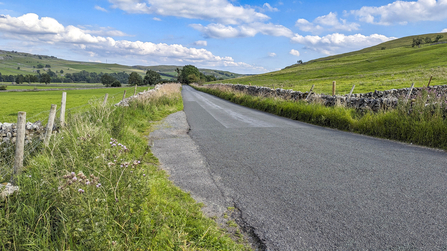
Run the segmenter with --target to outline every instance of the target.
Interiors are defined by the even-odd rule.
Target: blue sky
[[[382,0],[372,1],[351,0],[337,1],[302,0],[298,1],[273,0],[269,1],[197,0],[47,0],[40,1],[18,0],[0,0],[0,49],[48,55],[71,60],[116,63],[128,65],[181,65],[192,64],[198,67],[227,70],[239,73],[261,73],[278,70],[294,63],[298,60],[307,61],[313,59],[360,49],[405,36],[430,33],[447,32],[447,0],[389,1]]]

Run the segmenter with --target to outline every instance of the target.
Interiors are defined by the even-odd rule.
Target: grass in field
[[[337,94],[348,94],[352,85],[356,85],[354,93],[364,93],[376,90],[384,90],[410,87],[414,81],[416,87],[426,86],[431,76],[433,76],[431,85],[442,85],[447,84],[447,44],[431,45],[424,45],[420,48],[411,48],[412,37],[395,40],[359,51],[311,61],[305,64],[295,66],[280,71],[228,80],[224,83],[253,85],[289,89],[305,92],[315,85],[314,92],[328,94],[332,93],[332,82],[337,81]],[[447,41],[447,34],[444,34],[445,38],[440,41]],[[381,47],[387,47],[383,51]]]
[[[59,109],[61,103],[62,91],[43,91],[39,92],[1,92],[0,95],[1,104],[0,111],[0,122],[17,122],[17,113],[24,110],[27,114],[27,121],[34,122],[38,120],[44,121],[47,117],[52,104],[57,104]],[[103,100],[105,93],[109,94],[108,103],[119,102],[122,98],[124,90],[126,90],[126,98],[134,94],[134,87],[124,87],[122,88],[110,88],[98,89],[76,90],[67,90],[67,103],[66,109],[74,109],[76,112],[76,108],[81,106],[88,107],[89,100],[94,99],[99,99]],[[145,87],[138,87],[137,92],[149,89],[146,85]]]
[[[236,92],[214,88],[195,88],[241,105],[289,118],[317,125],[379,137],[396,140],[426,146],[439,148],[447,150],[447,98],[445,93],[430,93],[426,91],[417,97],[415,102],[399,103],[398,108],[393,110],[381,111],[376,113],[367,111],[361,112],[354,109],[341,106],[329,107],[319,104],[302,101],[295,102],[276,98],[267,98],[247,95],[243,93]]]
[[[25,163],[25,170],[17,179],[17,183],[20,187],[20,192],[0,203],[0,250],[247,250],[247,248],[234,242],[214,221],[203,216],[200,210],[202,204],[197,204],[189,195],[173,185],[167,178],[166,173],[158,168],[158,161],[152,154],[145,138],[153,122],[182,109],[183,105],[178,84],[177,91],[137,103],[132,103],[130,107],[102,107],[101,102],[95,102],[89,111],[79,114],[73,114],[67,118],[69,127],[53,138],[49,146],[36,156]]]

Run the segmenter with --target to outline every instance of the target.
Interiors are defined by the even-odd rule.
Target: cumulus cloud
[[[358,30],[360,25],[356,23],[348,23],[347,20],[343,19],[337,17],[337,13],[330,12],[328,15],[324,15],[316,18],[312,23],[304,19],[298,19],[295,25],[301,30],[306,32],[319,33],[325,29],[332,30],[338,30],[349,31]]]
[[[153,20],[157,21],[161,21],[161,19],[156,17],[154,17]]]
[[[271,52],[273,53],[269,53],[268,56],[271,57],[276,57],[277,55],[278,54]]]
[[[365,48],[371,46],[394,39],[394,37],[387,37],[383,35],[374,34],[367,36],[361,34],[349,35],[334,33],[322,37],[318,36],[303,36],[296,34],[291,40],[292,42],[301,44],[305,45],[306,49],[310,49],[327,55],[331,55],[337,53],[341,53],[358,49]]]
[[[403,25],[409,22],[428,21],[439,21],[447,19],[447,0],[420,0],[416,1],[396,1],[387,5],[376,7],[365,6],[358,10],[352,10],[351,13],[352,14],[359,18],[360,21],[373,24],[384,25],[400,24]]]
[[[201,46],[207,46],[207,41],[200,40],[195,42],[194,41],[194,45]]]
[[[109,36],[97,36],[90,34],[85,30],[71,25],[65,27],[56,20],[52,18],[46,17],[39,18],[36,14],[30,13],[19,17],[3,16],[6,18],[0,18],[0,37],[22,41],[33,42],[43,44],[51,44],[55,45],[68,46],[81,51],[90,56],[131,56],[134,58],[146,58],[151,57],[157,60],[175,62],[187,62],[210,66],[220,66],[237,67],[259,71],[267,71],[261,67],[252,66],[243,62],[235,62],[233,58],[213,55],[210,51],[203,49],[189,48],[179,44],[172,44],[144,42],[140,41],[116,40]]]
[[[85,28],[81,26],[78,28],[82,29],[85,33],[93,34],[91,35],[107,36],[116,37],[131,36],[121,31],[113,29],[112,27],[100,27],[97,29],[85,29]]]
[[[268,3],[264,3],[263,8],[268,11],[275,12],[279,11],[278,9],[273,7]]]
[[[223,25],[224,24],[210,24],[206,26],[199,24],[191,24],[190,26],[195,29],[201,32],[205,37],[212,38],[224,38],[247,37],[252,37],[259,33],[266,35],[274,36],[278,36],[293,37],[293,32],[289,29],[281,25],[277,25],[270,23],[264,23],[256,22],[254,23],[241,25],[236,27]]]
[[[104,12],[108,12],[108,10],[104,8],[97,5],[94,7],[97,11],[98,10]]]
[[[447,27],[446,29],[444,29],[440,32],[447,32]]]
[[[296,50],[293,49],[288,53],[295,56],[300,56],[300,52]]]
[[[108,0],[112,4],[112,8],[118,8],[129,13],[151,14],[155,14],[163,16],[173,16],[192,19],[199,19],[226,24],[233,24],[248,23],[268,20],[270,18],[266,15],[261,13],[250,7],[235,6],[226,0],[213,0],[211,4],[209,0]]]

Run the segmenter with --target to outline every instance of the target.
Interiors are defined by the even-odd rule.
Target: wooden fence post
[[[429,87],[432,79],[432,76],[431,76],[429,81],[427,87]]]
[[[336,88],[336,81],[333,81],[332,90],[332,96],[335,96]]]
[[[348,96],[348,99],[350,99],[352,94],[355,87],[355,86],[354,84]]]
[[[68,93],[64,92],[62,94],[61,106],[60,117],[60,126],[63,127],[65,126],[65,117],[66,101],[67,94]]]
[[[407,94],[405,102],[409,102],[408,101],[410,97],[414,87],[414,83],[412,83],[412,87],[411,85],[409,92]]]
[[[137,85],[135,85],[134,92],[134,97],[136,95]]]
[[[46,133],[45,135],[44,142],[45,146],[47,146],[49,145],[49,141],[51,137],[52,133],[53,126],[56,113],[57,105],[53,104],[52,104],[46,129]]]
[[[313,84],[305,100],[309,100],[308,99],[311,95],[314,88],[314,86]]]
[[[108,94],[109,93],[106,93],[104,98],[103,105],[104,106],[107,104]]]
[[[122,101],[124,101],[126,94],[126,90],[124,90],[124,92],[123,96]]]
[[[16,145],[15,154],[14,165],[13,176],[11,180],[14,181],[14,177],[20,173],[23,166],[24,152],[24,146],[26,130],[25,131],[26,116],[26,112],[18,112],[17,127]]]

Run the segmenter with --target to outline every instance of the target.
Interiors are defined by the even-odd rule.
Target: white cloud
[[[96,4],[94,8],[97,10],[104,12],[108,12],[108,10],[104,8],[97,5]]]
[[[195,42],[194,41],[194,45],[201,46],[207,46],[207,41],[200,40]]]
[[[337,33],[321,36],[302,36],[297,34],[290,40],[293,42],[303,44],[306,48],[328,55],[361,49],[394,39],[396,38],[391,37],[387,37],[383,35],[375,34],[368,36],[363,35],[359,34],[351,35],[346,35]]]
[[[254,23],[241,25],[236,27],[230,26],[226,26],[222,24],[210,24],[206,26],[199,24],[191,24],[190,26],[195,29],[201,32],[205,37],[214,38],[224,38],[247,37],[253,37],[259,33],[266,35],[274,36],[278,36],[293,37],[293,32],[289,29],[281,25],[277,25],[270,23],[262,23],[256,22]]]
[[[265,68],[250,65],[243,62],[235,62],[232,57],[223,57],[214,55],[209,51],[202,49],[190,48],[177,44],[170,44],[161,43],[157,44],[149,42],[121,40],[116,40],[110,37],[97,36],[87,33],[87,31],[71,25],[65,27],[56,20],[52,18],[46,17],[39,18],[36,14],[31,13],[18,17],[12,17],[7,15],[0,19],[0,37],[17,41],[25,41],[26,43],[47,44],[64,47],[70,46],[74,49],[81,53],[92,56],[132,57],[132,60],[152,58],[155,61],[162,62],[185,62],[198,64],[204,66],[215,66],[236,67],[253,71],[266,72]]]
[[[325,29],[332,30],[338,30],[349,31],[358,30],[360,25],[356,23],[348,23],[347,20],[343,19],[337,17],[337,13],[330,12],[328,15],[321,16],[316,18],[312,23],[304,19],[298,19],[295,24],[301,30],[306,32],[319,33]]]
[[[429,21],[439,21],[447,19],[447,0],[419,0],[417,1],[396,1],[387,5],[376,7],[365,6],[358,10],[352,10],[351,13],[358,17],[360,21],[378,25],[407,24],[408,22]]]
[[[300,56],[300,52],[296,50],[293,49],[288,53],[295,56]]]
[[[84,29],[82,26],[78,28],[82,29],[85,33],[93,34],[91,35],[107,36],[116,37],[131,36],[121,31],[113,29],[112,27],[99,27],[99,28],[95,30],[92,30]]]
[[[447,27],[446,29],[444,29],[440,32],[447,32]]]
[[[159,18],[157,17],[154,17],[153,20],[158,21],[163,21]]]
[[[277,55],[277,54],[272,52],[272,53],[267,54],[270,56],[268,57],[276,57]]]
[[[263,8],[267,10],[268,11],[275,12],[280,11],[276,8],[274,8],[268,3],[264,3]]]
[[[248,7],[236,6],[225,0],[213,0],[210,4],[210,0],[108,0],[112,4],[112,8],[118,8],[129,13],[134,13],[155,14],[163,16],[173,16],[192,19],[201,19],[226,24],[236,24],[263,21],[270,19],[267,15],[257,12],[252,8]]]

